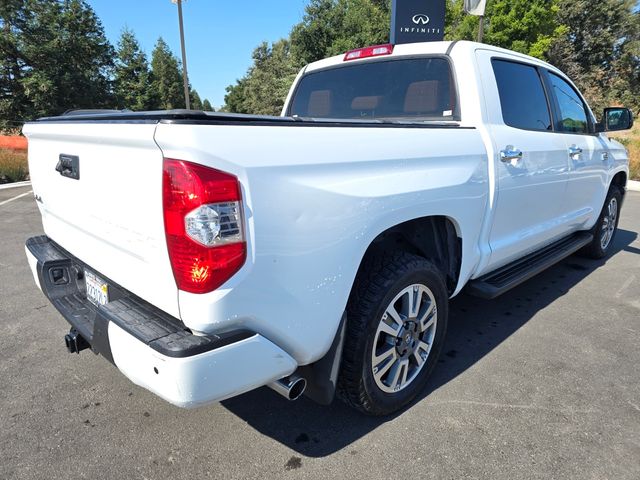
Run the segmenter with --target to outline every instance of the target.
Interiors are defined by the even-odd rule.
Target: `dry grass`
[[[0,184],[23,181],[27,179],[28,175],[27,153],[23,151],[17,151],[4,149],[0,149]]]
[[[634,180],[640,180],[640,120],[633,128],[631,131],[625,132],[612,132],[611,136],[625,145],[628,150],[630,159],[630,178]]]
[[[635,139],[627,145],[630,157],[630,178],[633,180],[640,180],[640,136]]]

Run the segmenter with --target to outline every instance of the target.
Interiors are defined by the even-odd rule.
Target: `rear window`
[[[288,113],[292,116],[323,118],[372,120],[376,119],[421,121],[436,120],[453,120],[456,112],[456,93],[449,61],[443,58],[419,58],[410,59],[369,62],[325,70],[308,74],[301,79],[296,90]]]

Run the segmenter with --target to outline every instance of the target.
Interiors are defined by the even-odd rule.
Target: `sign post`
[[[479,21],[478,42],[482,43],[483,39],[484,29],[484,18],[486,6],[486,0],[464,0],[464,9],[467,13],[472,15],[479,16]]]
[[[177,4],[178,8],[179,25],[182,59],[183,82],[185,101],[186,109],[189,110],[191,109],[189,93],[189,87],[187,67],[186,50],[185,48],[184,31],[182,9],[182,0],[172,0],[172,3]]]
[[[391,29],[391,44],[397,44],[412,43],[417,42],[440,41],[444,39],[444,35],[446,4],[446,0],[392,0],[392,6]]]

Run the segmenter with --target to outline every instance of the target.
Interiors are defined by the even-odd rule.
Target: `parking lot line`
[[[33,193],[33,190],[29,190],[29,191],[11,198],[7,200],[0,202],[0,206],[2,206],[13,201],[26,196]]]

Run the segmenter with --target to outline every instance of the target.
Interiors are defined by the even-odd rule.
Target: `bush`
[[[16,182],[27,180],[28,174],[27,153],[23,151],[19,151],[0,149],[0,184]]]

